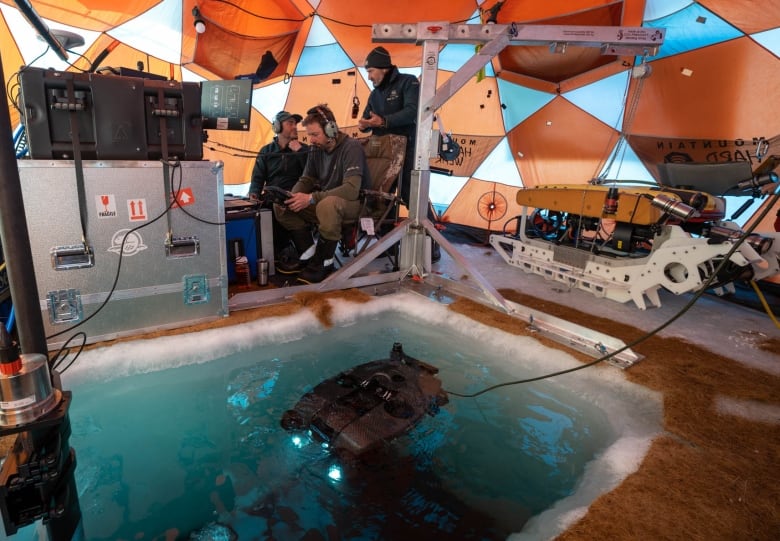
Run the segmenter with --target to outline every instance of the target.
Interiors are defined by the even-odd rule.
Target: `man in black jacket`
[[[304,170],[310,147],[298,141],[298,131],[297,126],[302,120],[301,115],[280,111],[273,119],[272,128],[275,134],[273,140],[262,147],[258,153],[253,170],[248,194],[251,201],[263,200],[262,207],[273,209],[272,199],[263,199],[263,192],[267,186],[275,186],[288,191],[292,189]],[[274,249],[277,261],[285,255],[285,250],[290,244],[290,238],[286,229],[280,226],[274,217],[273,231],[274,241]]]
[[[373,49],[366,58],[365,66],[370,80],[374,87],[369,96],[367,104],[358,125],[361,132],[371,131],[374,135],[396,134],[406,136],[407,143],[400,189],[400,195],[406,205],[410,204],[411,176],[415,154],[416,124],[419,101],[420,84],[418,78],[412,75],[401,73],[393,63],[389,52],[382,46]],[[440,251],[438,244],[432,243],[432,262],[439,261]],[[434,222],[434,216],[429,204],[428,218]]]
[[[272,141],[261,148],[257,156],[252,175],[249,191],[249,198],[255,200],[260,199],[264,188],[268,185],[275,186],[290,191],[303,171],[307,158],[309,146],[298,141],[298,131],[297,127],[303,116],[282,111],[275,116],[272,124],[275,135]]]
[[[358,125],[361,132],[371,131],[374,135],[396,134],[406,136],[407,144],[400,190],[400,194],[405,204],[409,203],[411,177],[415,147],[416,127],[420,85],[418,79],[414,75],[400,73],[397,67],[393,65],[389,52],[383,47],[377,47],[368,54],[365,64],[369,79],[374,87],[369,96],[367,104]]]

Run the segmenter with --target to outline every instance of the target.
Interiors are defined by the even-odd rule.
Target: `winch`
[[[47,358],[42,354],[20,354],[18,347],[12,340],[5,327],[0,325],[0,426],[11,427],[27,424],[45,415],[54,409],[61,400],[60,390],[52,387]]]

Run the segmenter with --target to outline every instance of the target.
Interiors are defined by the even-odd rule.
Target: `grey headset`
[[[282,124],[279,120],[279,114],[277,114],[274,118],[272,124],[272,129],[275,134],[278,134],[282,132]]]
[[[323,126],[323,130],[326,136],[332,139],[336,138],[339,132],[339,128],[335,120],[330,120],[324,110],[320,107],[316,107],[315,110],[322,118],[326,122]]]

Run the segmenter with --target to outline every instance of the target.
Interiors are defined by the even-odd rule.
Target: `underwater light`
[[[658,194],[652,199],[651,204],[654,207],[659,209],[663,212],[686,221],[692,218],[700,215],[700,213],[694,208],[663,194]]]
[[[755,190],[767,185],[774,183],[778,183],[778,175],[773,172],[756,175],[737,184],[737,188],[741,190]]]
[[[342,477],[342,473],[341,468],[335,465],[331,465],[328,472],[328,477],[331,479],[335,481],[340,481]]]

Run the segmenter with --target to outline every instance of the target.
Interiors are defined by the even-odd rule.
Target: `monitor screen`
[[[31,157],[37,159],[73,159],[76,147],[84,159],[108,158],[113,159],[144,159],[146,152],[143,123],[137,122],[143,107],[143,87],[127,87],[120,78],[94,76],[84,73],[70,73],[34,68],[26,68],[20,73],[21,99],[28,142]],[[78,148],[74,134],[78,133]]]
[[[185,83],[89,73],[65,72],[35,68],[25,68],[20,74],[20,94],[23,117],[31,159],[74,159],[76,150],[82,159],[131,160],[157,159],[164,155],[184,160],[202,160],[202,134],[200,104],[200,86],[196,83]],[[78,134],[78,145],[74,134]]]
[[[197,83],[153,80],[143,79],[147,153],[150,159],[159,159],[165,155],[183,160],[202,160],[202,127],[200,106],[201,98],[201,88]],[[161,135],[164,131],[167,136],[164,140]]]
[[[201,82],[201,110],[203,118],[203,129],[209,129],[248,131],[250,126],[252,87],[252,80],[215,80]]]

